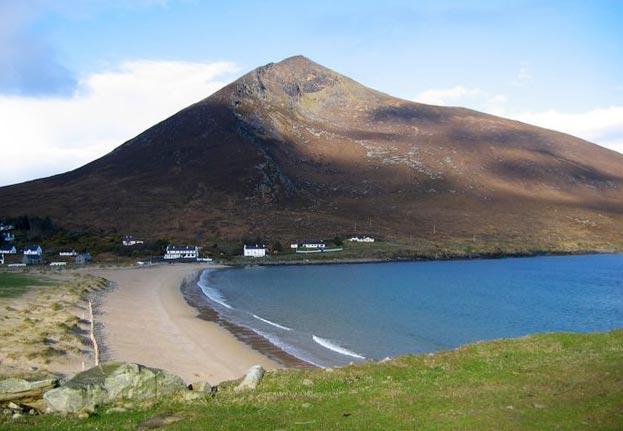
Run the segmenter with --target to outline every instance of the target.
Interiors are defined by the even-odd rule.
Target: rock
[[[378,362],[380,364],[385,363],[391,361],[391,357],[387,356],[389,357],[386,357]]]
[[[311,405],[310,403],[303,403],[301,406],[301,407],[306,409],[312,406]]]
[[[33,416],[37,414],[37,411],[34,409],[30,409],[28,412],[29,415]]]
[[[85,408],[94,408],[98,406],[126,400],[134,401],[152,399],[186,390],[184,383],[180,377],[166,371],[131,363],[108,362],[80,373],[75,376],[63,386],[45,393],[44,400],[51,411],[75,413]]]
[[[304,379],[302,382],[303,385],[309,387],[313,386],[314,384],[312,380],[310,379]]]
[[[242,381],[235,389],[236,392],[240,391],[249,390],[253,390],[258,386],[264,375],[265,371],[261,365],[255,365],[248,370]]]
[[[44,393],[58,386],[58,379],[54,378],[46,379],[35,381],[29,381],[24,379],[12,378],[0,380],[0,402],[30,400],[40,399]]]
[[[334,369],[329,367],[328,367],[324,369],[325,372],[330,373],[334,372]]]
[[[209,394],[212,393],[212,386],[207,382],[203,381],[199,381],[199,382],[192,383],[189,387],[192,391],[201,392]]]
[[[21,411],[22,409],[21,407],[13,402],[9,402],[7,405],[8,408],[12,410],[14,410]]]
[[[76,416],[80,419],[87,419],[91,416],[90,415],[89,413],[85,411],[82,411]]]
[[[20,412],[16,412],[12,415],[12,419],[18,419],[22,417],[22,414]]]

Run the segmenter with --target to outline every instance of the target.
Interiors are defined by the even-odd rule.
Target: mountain
[[[433,106],[402,100],[373,90],[299,55],[257,68],[212,95],[162,121],[101,158],[69,173],[0,188],[0,216],[49,215],[59,225],[72,229],[91,229],[181,240],[234,240],[254,236],[284,240],[302,237],[332,237],[337,234],[367,232],[395,241],[443,248],[473,244],[478,248],[548,250],[623,249],[623,155],[571,136],[462,108]]]

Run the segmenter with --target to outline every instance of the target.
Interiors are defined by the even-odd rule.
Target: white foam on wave
[[[263,322],[283,330],[290,331],[291,331],[291,328],[287,327],[271,321],[263,318],[255,314],[252,314],[253,317]]]
[[[228,309],[234,309],[228,304],[227,304],[224,298],[218,290],[210,287],[200,280],[197,284],[200,288],[206,297],[218,304]]]
[[[303,353],[289,344],[286,343],[276,336],[269,334],[252,327],[247,327],[257,334],[262,337],[268,340],[269,342],[283,351],[290,354],[295,357],[308,363],[319,368],[325,368],[325,366],[319,364],[311,360]]]
[[[353,357],[359,359],[365,359],[365,357],[347,349],[327,339],[322,338],[315,335],[312,335],[313,340],[320,345],[327,349],[343,355]]]

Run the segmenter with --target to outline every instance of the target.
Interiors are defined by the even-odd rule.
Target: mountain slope
[[[56,222],[71,228],[91,228],[181,239],[238,239],[250,235],[286,239],[310,235],[326,237],[364,230],[406,243],[424,241],[442,247],[453,242],[491,244],[504,251],[518,244],[533,249],[594,249],[622,247],[623,218],[623,156],[574,137],[461,108],[438,107],[400,100],[368,88],[300,56],[255,69],[211,96],[164,120],[100,159],[71,172],[0,189],[0,217],[24,214],[51,215]]]

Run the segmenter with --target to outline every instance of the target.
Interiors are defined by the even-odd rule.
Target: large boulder
[[[259,365],[255,365],[248,370],[242,381],[235,389],[236,392],[241,391],[254,389],[258,386],[264,375],[265,371],[263,367]]]
[[[130,363],[109,362],[100,365],[78,374],[61,387],[45,393],[44,398],[49,410],[60,412],[77,412],[87,409],[92,409],[100,405],[112,403],[122,400],[139,400],[153,399],[187,390],[183,380],[178,376],[163,370]]]
[[[57,387],[59,382],[57,378],[51,378],[34,381],[29,381],[24,379],[14,378],[10,378],[8,379],[0,380],[0,405],[9,402],[16,402],[23,403],[36,400],[41,398],[45,392]]]

